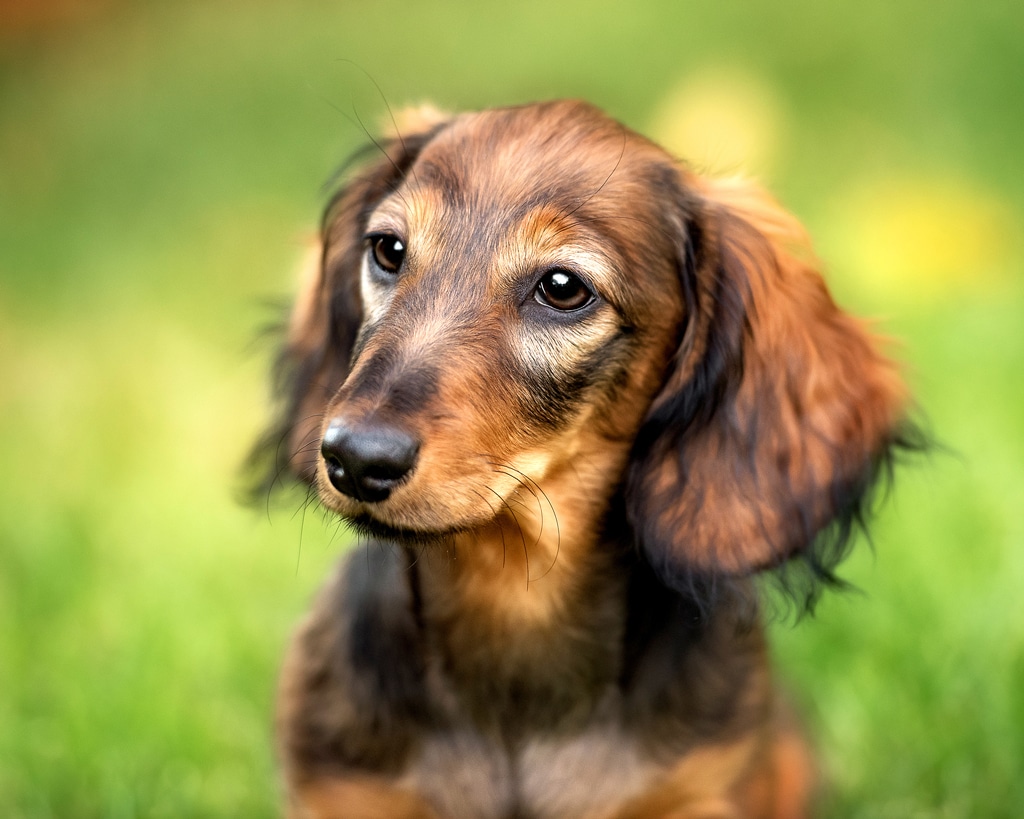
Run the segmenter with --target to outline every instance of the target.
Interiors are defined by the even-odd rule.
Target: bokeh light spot
[[[884,301],[931,303],[971,292],[988,291],[1001,287],[1010,275],[1019,241],[1011,208],[992,195],[962,182],[925,178],[883,178],[861,183],[838,202],[832,224],[838,232],[834,246],[840,251],[835,260],[850,275],[853,284]]]
[[[737,67],[708,67],[676,84],[658,106],[653,117],[650,132],[655,140],[700,171],[721,174],[742,172],[764,177],[773,168],[785,131],[783,108],[775,90],[763,80]]]

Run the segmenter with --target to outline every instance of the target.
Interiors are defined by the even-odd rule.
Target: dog
[[[557,101],[450,116],[415,110],[366,157],[330,202],[289,325],[280,363],[281,416],[268,436],[272,475],[287,470],[356,531],[357,541],[292,641],[281,677],[276,723],[290,815],[296,819],[606,819],[798,817],[813,814],[818,785],[813,756],[771,679],[763,626],[766,577],[808,607],[828,585],[895,454],[908,440],[908,396],[899,372],[864,324],[836,308],[800,224],[751,184],[705,178],[586,102]]]

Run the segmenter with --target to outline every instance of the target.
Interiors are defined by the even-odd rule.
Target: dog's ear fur
[[[831,570],[843,555],[854,524],[860,522],[870,488],[903,434],[906,394],[900,377],[863,325],[837,308],[817,271],[806,236],[795,220],[750,184],[686,178],[680,221],[686,225],[680,251],[681,273],[689,314],[677,356],[640,432],[629,469],[625,497],[634,534],[648,561],[668,585],[700,595],[724,579],[747,575],[801,556],[815,579],[836,580]],[[808,588],[805,603],[812,604],[819,582]]]
[[[400,113],[395,125],[397,135],[357,152],[342,171],[355,164],[364,166],[331,199],[324,212],[320,234],[304,260],[300,289],[288,322],[286,339],[274,369],[274,387],[281,406],[280,416],[253,450],[249,465],[260,474],[253,489],[253,497],[262,497],[278,482],[290,476],[311,483],[315,475],[321,423],[326,406],[346,378],[363,315],[360,291],[360,278],[366,222],[375,205],[398,187],[425,145],[446,125],[446,118],[433,109],[421,108]],[[380,154],[370,164],[364,164],[368,154]]]

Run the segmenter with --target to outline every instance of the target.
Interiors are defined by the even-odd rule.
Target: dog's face
[[[748,188],[713,184],[683,170],[661,149],[584,104],[563,102],[489,111],[421,124],[385,145],[386,155],[339,193],[325,215],[320,248],[293,316],[285,357],[293,399],[285,420],[290,467],[317,487],[323,503],[369,532],[393,539],[420,540],[478,528],[527,506],[521,495],[550,496],[557,485],[592,514],[620,491],[637,541],[667,583],[694,572],[742,574],[805,552],[830,521],[854,518],[877,468],[896,439],[905,396],[897,376],[860,326],[836,308],[809,261],[789,247],[805,240],[792,219]],[[553,510],[563,524],[571,519],[572,500]]]
[[[389,535],[435,534],[477,527],[508,511],[517,494],[543,485],[550,474],[593,459],[595,452],[625,452],[661,380],[684,310],[676,255],[680,227],[649,192],[677,173],[666,155],[596,112],[567,109],[488,112],[457,118],[432,138],[388,191],[368,208],[358,229],[362,248],[357,271],[346,269],[352,224],[347,210],[328,214],[322,288],[333,289],[342,277],[357,275],[361,313],[349,375],[331,386],[312,430],[301,433],[322,442],[315,469],[323,503],[365,527]]]

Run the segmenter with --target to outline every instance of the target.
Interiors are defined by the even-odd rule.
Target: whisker
[[[556,531],[556,545],[555,554],[551,564],[546,571],[536,579],[546,576],[553,568],[560,553],[560,525],[557,512],[550,498],[540,485],[526,474],[507,463],[498,464],[492,464],[511,471],[510,477],[515,477],[519,484],[529,489],[536,499],[538,491],[546,502],[551,511]],[[540,531],[538,535],[538,544],[543,531],[545,517],[537,499],[541,522]],[[506,472],[502,474],[510,474]]]
[[[353,104],[351,116],[323,94],[318,94],[319,98],[336,112],[345,118],[352,126],[361,130],[368,140],[370,144],[354,152],[352,157],[333,173],[323,188],[329,189],[338,185],[338,181],[350,167],[363,157],[369,148],[374,148],[388,160],[395,172],[397,179],[387,181],[387,187],[401,198],[404,203],[409,204],[399,189],[404,174],[401,168],[387,150],[365,125]],[[336,207],[348,192],[347,186],[342,186],[330,198],[323,212],[321,227],[321,234],[325,233],[331,217]],[[404,153],[405,143],[400,139]]]
[[[373,75],[357,62],[347,58],[338,58],[337,62],[347,63],[361,72],[373,85],[386,109],[404,156],[410,155],[409,148],[399,127],[391,105],[382,88]],[[418,182],[416,174],[416,166],[414,162],[409,168],[408,171],[413,180]],[[376,143],[373,137],[367,130],[360,119],[359,125],[370,139]],[[392,192],[398,192],[396,186]],[[398,170],[393,161],[393,166]]]
[[[507,550],[503,527],[498,523],[498,529],[502,544],[502,569],[504,569],[506,564]],[[470,491],[477,495],[488,507],[493,518],[497,518],[497,512],[485,496],[470,487]],[[485,484],[485,487],[500,498],[497,492]]]
[[[492,488],[485,485],[485,487],[497,497],[502,506],[506,508],[514,521],[519,532],[523,547],[526,566],[526,582],[528,591],[531,580],[529,568],[529,552],[522,526],[520,521],[514,510],[500,494]],[[504,546],[504,536],[502,528],[499,523],[499,530],[502,534],[503,544]],[[503,552],[503,567],[504,565],[504,550]]]
[[[494,471],[512,478],[516,480],[517,485],[529,491],[537,502],[540,524],[534,543],[534,549],[541,543],[544,529],[544,518],[543,511],[540,505],[540,501],[533,489],[513,474],[502,470],[502,464],[496,464]],[[520,499],[514,498],[502,499],[505,505],[512,513],[511,502],[517,503],[523,511],[527,511],[527,507]],[[521,523],[516,516],[516,522],[524,541],[525,547],[525,538]]]
[[[286,473],[289,466],[293,461],[296,455],[315,445],[316,441],[314,436],[319,437],[317,432],[312,432],[303,441],[298,449],[286,458],[282,458],[282,450],[291,434],[299,425],[315,418],[323,418],[325,414],[321,412],[308,415],[280,429],[274,449],[274,462],[276,466],[273,476],[267,488],[267,503],[269,508],[269,498],[278,484]]]
[[[544,521],[543,511],[540,505],[540,500],[536,492],[530,484],[523,480],[525,476],[520,472],[504,462],[494,461],[488,461],[488,463],[497,474],[502,474],[515,480],[516,484],[531,494],[538,504],[537,510],[540,517],[540,529],[537,542],[538,544],[543,533]]]
[[[311,501],[311,496],[314,490],[312,486],[307,486],[305,501],[301,505],[301,513],[299,534],[295,570],[295,577],[298,577],[301,561],[306,513]]]
[[[307,509],[319,500],[316,489],[313,485],[307,485],[304,498],[290,518],[293,520],[300,514],[304,515]]]

